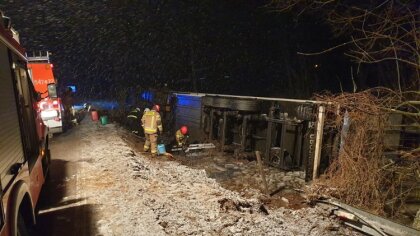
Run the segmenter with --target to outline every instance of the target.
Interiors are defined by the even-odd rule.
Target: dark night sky
[[[198,78],[198,91],[208,92],[289,97],[308,97],[315,91],[325,90],[340,91],[339,82],[346,89],[350,89],[351,84],[349,63],[340,50],[325,55],[314,57],[297,56],[297,51],[316,51],[334,45],[340,39],[332,39],[327,26],[323,25],[321,19],[311,16],[302,16],[297,19],[290,14],[274,12],[264,7],[265,1],[247,1],[249,2],[208,0],[198,1],[148,1],[105,1],[81,0],[77,1],[29,0],[10,0],[1,2],[0,7],[12,20],[14,27],[20,32],[22,45],[28,50],[49,50],[53,52],[53,61],[56,73],[61,85],[76,84],[81,92],[89,96],[104,96],[127,86],[155,87],[167,83],[171,89],[192,91],[191,76]]]

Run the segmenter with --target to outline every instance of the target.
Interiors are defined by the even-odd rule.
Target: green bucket
[[[101,116],[100,119],[102,125],[104,125],[108,124],[108,116]]]

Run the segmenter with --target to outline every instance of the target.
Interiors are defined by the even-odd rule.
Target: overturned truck
[[[209,94],[175,93],[176,98],[175,113],[175,126],[188,125],[190,129],[190,135],[191,141],[201,142],[208,141],[217,143],[220,150],[232,153],[237,157],[253,156],[255,151],[259,151],[263,154],[265,162],[270,165],[285,170],[305,170],[307,180],[312,179],[319,172],[319,168],[325,168],[325,165],[320,165],[329,159],[328,152],[321,152],[322,147],[323,131],[324,107],[322,103],[310,100],[304,100],[290,99]]]
[[[148,91],[151,96],[139,96],[149,104],[159,104],[164,106],[163,117],[165,129],[169,130],[168,134],[173,135],[173,131],[184,125],[189,126],[190,143],[214,143],[220,151],[230,153],[237,158],[255,159],[255,151],[262,153],[265,164],[287,171],[303,171],[306,182],[316,178],[321,174],[326,174],[334,168],[329,168],[334,161],[338,160],[340,155],[348,153],[347,146],[353,144],[347,138],[347,134],[353,136],[356,131],[361,129],[359,123],[346,114],[360,110],[360,104],[353,101],[352,107],[347,107],[324,98],[322,101],[262,97],[240,96],[214,94],[174,92],[162,93]],[[418,147],[420,143],[420,134],[417,123],[411,123],[413,119],[405,119],[401,113],[390,111],[382,117],[382,124],[373,113],[368,108],[365,116],[372,120],[363,125],[369,125],[365,139],[361,138],[359,142],[370,151],[370,145],[378,145],[378,156],[372,157],[370,152],[362,152],[363,160],[375,159],[386,167],[399,163],[398,168],[408,165],[410,170],[416,168],[410,164],[399,165],[403,163],[407,163],[408,159],[401,160],[402,154],[411,147]],[[343,203],[334,203],[333,205],[350,213],[339,217],[347,218],[346,223],[368,234],[377,235],[385,234],[394,235],[415,235],[419,232],[409,227],[391,223],[384,219],[365,212],[344,206]],[[412,217],[418,210],[417,219],[420,214],[418,193],[420,187],[416,178],[407,177],[408,181],[400,182],[401,187],[400,191],[406,194],[407,198],[394,199],[398,201],[404,200],[405,207],[416,210],[403,213]],[[366,137],[369,141],[375,129],[379,132],[383,138],[370,142],[366,142]],[[383,228],[384,222],[392,227]],[[399,175],[390,170],[394,177]],[[386,188],[386,183],[378,187]],[[362,167],[360,171],[366,171]]]
[[[262,153],[265,163],[286,171],[297,170],[304,172],[306,182],[316,178],[319,174],[325,173],[334,158],[338,157],[344,147],[346,133],[359,127],[350,127],[350,120],[343,119],[343,125],[337,126],[332,125],[331,121],[336,119],[339,114],[348,113],[335,104],[320,101],[291,99],[210,94],[174,93],[172,97],[176,97],[173,108],[175,128],[187,124],[190,128],[190,136],[192,142],[214,142],[221,151],[231,153],[237,158],[254,158],[255,151]],[[406,147],[419,145],[420,133],[418,129],[407,129],[402,115],[394,112],[389,114],[385,126],[381,127],[384,137],[381,143],[386,147],[382,156],[383,163],[395,163],[402,151]],[[393,235],[416,235],[418,231],[346,205],[335,201],[333,205],[347,212],[343,219],[347,217],[346,224],[372,235],[388,234]],[[420,188],[418,184],[402,190],[411,193],[404,205],[418,210],[418,197],[412,202],[410,196],[417,193]],[[409,180],[416,182],[415,178]],[[409,215],[413,214],[405,212]]]

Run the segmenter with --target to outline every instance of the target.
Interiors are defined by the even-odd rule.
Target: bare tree
[[[336,36],[347,36],[348,41],[342,43],[318,52],[298,52],[302,55],[317,55],[325,53],[344,46],[348,48],[345,54],[360,66],[362,64],[382,63],[388,61],[394,61],[396,70],[396,86],[400,92],[405,89],[410,88],[417,90],[420,88],[420,9],[414,0],[355,1],[347,0],[274,0],[270,6],[279,11],[295,11],[298,16],[304,13],[313,13],[320,14],[331,27]],[[402,84],[402,77],[401,73],[402,69],[410,72],[408,78],[405,78],[406,83]]]

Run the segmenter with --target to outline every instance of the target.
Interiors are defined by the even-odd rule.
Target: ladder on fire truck
[[[50,63],[50,55],[53,55],[48,51],[31,51],[33,52],[26,53],[26,57],[28,60],[28,62],[35,63]]]

